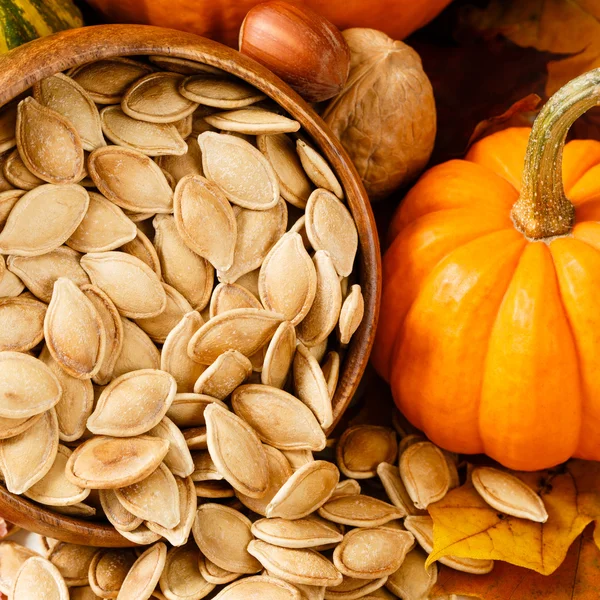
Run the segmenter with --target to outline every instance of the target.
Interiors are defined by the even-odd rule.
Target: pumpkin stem
[[[565,194],[562,179],[562,159],[563,149],[568,131],[577,118],[594,106],[600,104],[600,69],[594,69],[570,81],[551,97],[540,112],[535,121],[530,135],[525,158],[521,193],[512,210],[512,215],[516,228],[529,238],[536,239],[552,237],[569,233],[573,225],[575,213],[574,207]]]

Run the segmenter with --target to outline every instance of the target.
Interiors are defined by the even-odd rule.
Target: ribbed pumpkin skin
[[[473,145],[465,160],[455,160],[436,166],[425,173],[404,199],[391,224],[392,242],[383,259],[383,293],[378,331],[372,360],[379,373],[390,382],[395,401],[407,418],[440,446],[459,453],[485,453],[511,469],[536,470],[556,465],[573,456],[600,461],[600,230],[600,141],[576,140],[565,145],[563,164],[564,191],[576,210],[575,224],[570,235],[531,242],[515,229],[509,213],[518,197],[529,128],[512,128],[492,135]]]
[[[69,0],[0,0],[0,53],[4,52],[37,38],[42,37],[62,30],[84,26],[82,17],[78,8]]]
[[[184,30],[211,38],[237,48],[239,28],[247,12],[254,6],[265,0],[87,0],[90,4],[99,10],[110,22],[149,24]],[[451,0],[373,0],[369,2],[362,0],[300,0],[300,4],[304,3],[342,29],[353,27],[367,27],[381,30],[395,39],[402,39],[431,20],[448,4]]]

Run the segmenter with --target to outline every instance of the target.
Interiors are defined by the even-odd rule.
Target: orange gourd
[[[383,296],[373,361],[378,372],[390,382],[394,398],[402,413],[439,446],[458,453],[485,453],[509,468],[533,471],[558,464],[573,456],[600,461],[600,141],[574,140],[565,145],[567,131],[576,118],[600,101],[600,70],[594,70],[570,82],[549,100],[531,128],[515,128],[498,132],[474,144],[464,160],[453,160],[429,169],[409,192],[391,222],[392,242],[383,259]]]
[[[111,22],[149,24],[178,29],[202,35],[236,47],[240,26],[247,12],[263,0],[88,0],[89,4],[97,9]],[[451,0],[372,0],[368,2],[361,0],[304,0],[297,3],[305,4],[342,29],[353,27],[364,27],[378,29],[385,32],[394,39],[402,39],[432,20]]]

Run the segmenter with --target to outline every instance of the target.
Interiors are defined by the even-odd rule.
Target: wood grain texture
[[[221,44],[184,32],[142,25],[105,25],[66,31],[28,43],[0,57],[0,106],[6,103],[45,77],[83,63],[114,56],[143,55],[168,55],[198,61],[221,68],[252,84],[281,105],[294,119],[298,120],[334,169],[345,191],[348,205],[356,222],[359,236],[358,278],[365,299],[365,312],[363,322],[353,337],[344,360],[336,393],[333,400],[333,428],[352,399],[368,361],[377,324],[381,287],[381,267],[379,242],[369,201],[356,170],[340,144],[322,120],[302,98],[271,72],[251,59]],[[15,498],[0,485],[0,515],[23,527],[61,540],[99,546],[125,546],[132,545],[109,526],[62,516],[40,507],[22,498]]]

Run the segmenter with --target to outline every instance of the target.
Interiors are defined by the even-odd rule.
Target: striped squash
[[[83,26],[83,21],[81,13],[71,0],[0,0],[0,54],[34,39],[62,30]]]

